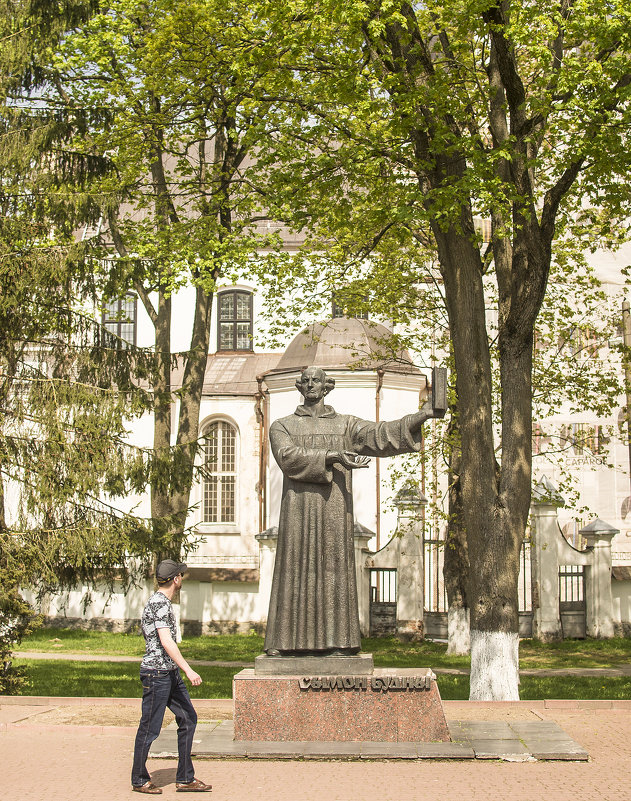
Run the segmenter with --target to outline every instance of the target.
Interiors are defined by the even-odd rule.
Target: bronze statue
[[[336,383],[320,368],[308,367],[295,383],[305,400],[293,414],[275,421],[269,430],[273,454],[284,475],[276,555],[264,651],[269,655],[348,655],[357,653],[361,647],[355,569],[353,531],[352,470],[367,467],[370,456],[385,457],[420,450],[422,423],[430,417],[443,415],[445,409],[429,400],[421,410],[393,422],[370,422],[351,415],[338,414],[323,401]]]

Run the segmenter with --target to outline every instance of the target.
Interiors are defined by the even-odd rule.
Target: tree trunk
[[[454,351],[462,456],[460,483],[470,565],[469,595],[471,638],[471,675],[470,696],[471,700],[515,700],[519,699],[517,589],[519,561],[511,519],[500,496],[494,446],[491,393],[492,383],[480,254],[474,244],[473,227],[470,208],[462,211],[462,231],[451,229],[445,232],[437,224],[434,228],[445,287],[445,294]]]
[[[159,294],[155,332],[157,373],[154,385],[154,433],[153,454],[154,464],[151,480],[151,510],[153,531],[156,544],[156,558],[157,562],[164,558],[179,559],[179,543],[173,543],[174,524],[171,505],[171,444],[172,422],[171,367],[171,341],[170,337],[171,315],[171,299],[161,290]]]
[[[451,655],[467,655],[470,650],[469,612],[467,586],[469,574],[469,565],[466,536],[463,515],[461,486],[460,482],[461,460],[456,408],[453,407],[447,437],[450,449],[449,464],[449,486],[448,495],[449,511],[443,573],[448,602],[448,644],[447,653]]]
[[[190,506],[190,497],[194,476],[194,463],[198,448],[200,413],[203,384],[207,365],[210,335],[210,325],[213,303],[213,294],[206,294],[199,286],[196,290],[196,303],[191,345],[184,368],[176,442],[180,475],[171,500],[174,517],[181,522],[181,528],[177,531],[182,539],[187,514]]]

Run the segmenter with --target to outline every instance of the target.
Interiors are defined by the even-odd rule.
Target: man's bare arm
[[[162,627],[157,629],[161,644],[165,651],[177,666],[182,669],[193,686],[197,686],[201,684],[202,680],[201,676],[192,669],[181,653],[177,644],[173,639],[169,628]]]

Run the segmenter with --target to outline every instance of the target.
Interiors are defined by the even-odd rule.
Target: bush
[[[0,583],[0,694],[7,695],[18,695],[29,683],[25,667],[13,665],[13,649],[20,644],[22,638],[29,634],[41,625],[42,619],[20,595],[16,587],[6,588]]]

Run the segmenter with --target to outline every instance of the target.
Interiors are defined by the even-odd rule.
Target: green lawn
[[[67,660],[54,661],[46,660],[16,659],[14,664],[27,666],[28,684],[21,691],[20,695],[40,695],[45,696],[138,698],[142,695],[138,665],[130,662],[98,662]],[[202,676],[203,684],[195,688],[186,682],[192,698],[230,698],[232,694],[232,677],[242,668],[216,667],[199,667],[195,670]]]
[[[631,638],[617,638],[609,640],[566,640],[556,643],[544,643],[527,639],[520,641],[520,665],[521,669],[542,668],[550,669],[577,668],[599,668],[614,667],[620,664],[631,664]],[[470,658],[449,656],[446,653],[446,644],[426,641],[419,643],[405,643],[393,638],[368,638],[363,640],[363,650],[373,654],[376,665],[386,665],[402,667],[427,666],[434,668],[470,668]]]
[[[631,638],[616,638],[609,640],[569,640],[546,644],[531,640],[522,640],[520,644],[520,668],[576,668],[613,667],[623,663],[631,664]],[[125,634],[105,632],[81,631],[74,629],[39,629],[21,643],[20,651],[28,651],[130,655],[141,656],[144,652],[144,642],[141,634]],[[393,638],[365,638],[362,645],[364,652],[373,653],[376,665],[405,667],[426,666],[437,668],[469,668],[470,658],[447,656],[445,644],[427,641],[419,643],[406,643]],[[250,662],[263,651],[263,638],[255,634],[185,637],[180,646],[187,659]]]
[[[19,659],[16,664],[27,666],[29,685],[22,690],[21,695],[100,697],[141,697],[141,687],[138,676],[138,667],[135,663],[37,660]],[[527,676],[522,678],[520,693],[522,700],[545,699],[631,699],[631,677],[611,678],[585,677],[535,677]],[[192,698],[230,698],[232,694],[232,677],[241,668],[215,667],[199,667],[198,671],[204,680],[199,688],[188,685]],[[469,676],[441,675],[437,676],[441,697],[445,700],[467,700],[469,693]]]
[[[22,695],[139,697],[138,664],[131,663],[36,660],[24,658],[15,661],[28,667],[29,685],[22,691]],[[567,640],[557,643],[546,644],[524,639],[520,645],[520,665],[522,669],[541,668],[548,669],[614,667],[621,664],[631,664],[631,637],[607,640]],[[20,644],[21,651],[141,656],[145,652],[142,635],[60,629],[39,629]],[[567,676],[555,677],[523,676],[520,693],[523,700],[554,698],[565,699],[612,699],[631,698],[631,677],[608,678]],[[451,668],[469,668],[470,658],[446,656],[446,644],[430,642],[405,643],[393,638],[363,639],[363,651],[373,653],[376,666]],[[250,662],[263,650],[263,638],[255,634],[185,637],[180,648],[187,659]],[[241,668],[231,667],[196,667],[204,680],[200,688],[192,688],[191,696],[199,698],[230,698],[232,676]],[[469,676],[443,675],[438,680],[443,699],[467,699],[469,690]]]
[[[591,699],[631,699],[631,678],[627,677],[604,678],[586,677],[538,677],[526,676],[521,678],[520,693],[520,700],[568,699],[574,700]],[[442,700],[469,700],[469,676],[438,675],[437,681]]]
[[[29,651],[106,655],[142,656],[145,650],[143,637],[140,633],[130,634],[70,629],[58,629],[40,628],[23,640],[19,647],[20,651]],[[180,646],[187,659],[230,661],[251,661],[263,651],[263,638],[254,634],[247,635],[226,635],[185,637]]]

